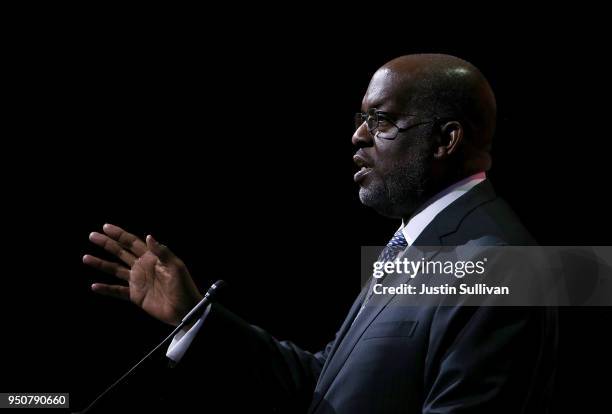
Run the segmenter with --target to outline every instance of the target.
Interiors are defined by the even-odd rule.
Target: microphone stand
[[[118,385],[144,362],[148,359],[160,348],[170,340],[184,327],[189,324],[198,317],[202,315],[206,308],[212,301],[218,290],[227,284],[222,280],[218,280],[210,287],[200,302],[182,319],[180,324],[161,342],[156,346],[140,360],[104,391],[100,394],[83,410],[73,414],[84,414],[88,412],[106,395]]]

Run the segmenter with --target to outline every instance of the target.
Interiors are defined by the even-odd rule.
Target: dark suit
[[[312,354],[289,342],[278,341],[259,328],[250,325],[220,306],[214,305],[201,331],[175,371],[177,378],[192,377],[191,384],[198,378],[190,374],[196,370],[206,372],[218,388],[208,401],[214,400],[227,407],[242,406],[258,412],[367,413],[544,413],[552,382],[556,352],[556,312],[550,308],[438,307],[413,307],[391,306],[385,301],[367,307],[352,324],[364,298],[365,289],[355,301],[335,339],[320,352]],[[473,243],[501,245],[532,245],[534,241],[505,202],[496,196],[489,181],[485,180],[442,211],[424,230],[414,244],[422,246],[457,246]]]

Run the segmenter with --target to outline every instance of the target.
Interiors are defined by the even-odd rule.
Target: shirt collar
[[[440,212],[475,186],[486,179],[486,173],[483,171],[465,178],[455,183],[438,193],[423,204],[426,206],[409,219],[408,223],[402,222],[400,228],[409,246],[416,240],[421,233],[433,220]]]

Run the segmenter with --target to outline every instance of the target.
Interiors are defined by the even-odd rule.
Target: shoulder
[[[468,210],[455,212],[460,216],[455,231],[442,237],[445,245],[462,245],[472,241],[482,245],[535,245],[536,241],[507,202],[493,192],[491,183],[487,187],[473,190],[480,191],[488,191],[488,197],[482,199],[482,203],[476,203]]]

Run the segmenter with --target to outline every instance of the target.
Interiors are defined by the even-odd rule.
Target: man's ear
[[[440,129],[440,142],[434,153],[434,159],[443,159],[451,155],[456,152],[464,135],[464,129],[461,123],[457,121],[450,121],[443,124]]]

